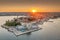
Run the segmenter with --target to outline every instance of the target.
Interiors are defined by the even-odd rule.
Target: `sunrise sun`
[[[33,13],[38,11],[33,9],[32,11]]]

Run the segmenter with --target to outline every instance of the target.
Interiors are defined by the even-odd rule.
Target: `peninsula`
[[[15,18],[11,20],[6,21],[5,24],[2,25],[2,27],[15,34],[16,36],[24,34],[29,33],[40,30],[41,28],[38,26],[37,21],[35,18],[28,16],[21,16],[23,17]]]

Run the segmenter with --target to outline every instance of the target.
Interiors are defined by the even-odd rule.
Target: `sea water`
[[[54,22],[45,22],[41,25],[39,26],[42,27],[42,30],[37,31],[33,32],[32,33],[28,35],[26,34],[18,36],[16,36],[12,33],[8,31],[4,28],[1,27],[1,25],[5,23],[6,20],[10,20],[17,17],[18,16],[0,16],[0,40],[60,40],[60,18],[54,19],[49,19],[53,21]]]

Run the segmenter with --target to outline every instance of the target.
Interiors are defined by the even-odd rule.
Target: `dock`
[[[28,30],[24,32],[18,31],[16,28],[12,27],[7,28],[7,26],[2,25],[2,27],[3,27],[9,31],[10,32],[11,32],[17,36],[21,35],[32,32],[37,31],[41,29],[43,29],[39,27],[36,29]]]
[[[22,35],[28,33],[40,30],[41,28],[37,29],[35,29],[23,32],[15,30],[12,32],[17,36]]]

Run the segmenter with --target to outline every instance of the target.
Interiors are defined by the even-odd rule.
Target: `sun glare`
[[[37,10],[32,10],[32,12],[37,12]]]

